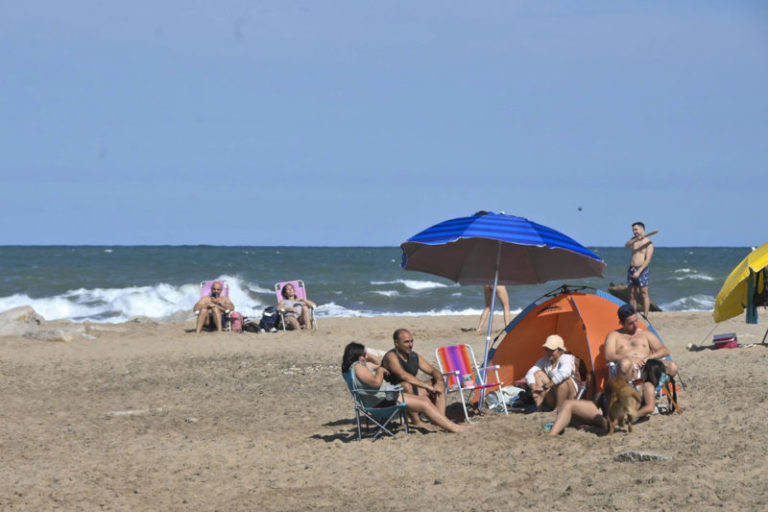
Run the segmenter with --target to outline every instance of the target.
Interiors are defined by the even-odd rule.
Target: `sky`
[[[765,210],[768,174],[768,4],[760,1],[488,1],[476,3],[441,0],[412,2],[176,0],[130,2],[27,0],[0,5],[0,245],[54,244],[133,245],[172,244],[339,246],[395,246],[434,223],[484,210],[514,214],[557,229],[588,246],[620,246],[631,237],[631,222],[643,220],[658,246],[756,246],[768,241]]]

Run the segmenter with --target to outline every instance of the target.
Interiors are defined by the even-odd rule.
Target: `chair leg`
[[[358,437],[358,441],[362,441],[362,432],[361,428],[359,411],[357,409],[355,410],[356,416],[356,421]]]
[[[460,394],[463,409],[467,423],[472,424],[471,420],[470,420],[466,406],[464,395],[464,391],[460,389],[459,392],[459,396]]]

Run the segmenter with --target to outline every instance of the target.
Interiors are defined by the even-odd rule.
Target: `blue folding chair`
[[[351,368],[348,373],[343,375],[345,381],[354,401],[358,438],[360,442],[363,437],[363,431],[361,427],[361,416],[366,422],[366,431],[370,430],[371,424],[377,426],[372,438],[373,442],[382,434],[386,434],[396,438],[395,433],[387,427],[393,420],[399,417],[406,433],[408,433],[408,427],[406,409],[402,388],[397,385],[392,392],[392,398],[385,407],[370,407],[365,405],[363,397],[376,394],[379,390],[357,388],[352,373],[355,368]],[[395,402],[399,396],[400,403]]]

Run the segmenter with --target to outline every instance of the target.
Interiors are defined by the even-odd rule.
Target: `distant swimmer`
[[[649,267],[654,252],[654,248],[653,244],[648,237],[659,231],[654,231],[646,235],[644,223],[638,221],[632,224],[633,237],[625,243],[625,247],[631,247],[632,251],[630,264],[627,275],[627,281],[629,296],[629,301],[633,308],[638,309],[637,304],[637,295],[641,293],[643,300],[643,307],[644,315],[647,317],[649,313],[651,303],[648,290],[649,284]]]

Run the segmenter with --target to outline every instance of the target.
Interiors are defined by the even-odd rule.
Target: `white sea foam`
[[[708,295],[699,294],[696,295],[685,297],[668,303],[660,304],[661,309],[665,311],[706,311],[714,309],[715,297]]]
[[[197,283],[178,286],[163,283],[152,286],[84,289],[70,290],[54,297],[32,298],[24,294],[18,294],[7,297],[0,297],[0,312],[19,306],[28,305],[47,320],[70,319],[75,321],[90,320],[96,322],[123,322],[135,316],[143,316],[162,319],[180,311],[190,311],[200,296],[200,287]],[[238,278],[231,276],[222,276],[218,279],[227,281],[229,288],[229,295],[236,308],[246,316],[260,316],[264,308],[264,304],[247,293],[250,287],[244,285]]]
[[[442,283],[431,281],[412,280],[402,279],[397,280],[389,281],[372,281],[370,285],[382,285],[401,284],[408,288],[415,290],[426,290],[438,288],[446,288],[448,285]]]
[[[378,291],[373,291],[373,293],[384,296],[389,297],[395,297],[400,295],[398,291],[392,290],[380,290]]]
[[[693,272],[694,273],[689,273],[679,276],[674,276],[673,280],[674,279],[678,281],[691,280],[714,281],[715,279],[709,275],[697,273]]]
[[[265,288],[260,286],[256,283],[247,283],[247,289],[254,293],[267,294],[274,294],[275,290],[271,288]]]
[[[318,304],[316,312],[318,318],[329,317],[341,317],[345,318],[354,317],[373,317],[385,315],[392,316],[479,316],[482,310],[474,308],[470,308],[459,310],[447,309],[424,311],[408,311],[388,312],[384,313],[367,310],[361,310],[349,309],[334,303]],[[517,309],[512,311],[513,315],[518,314],[522,309]],[[496,316],[501,316],[501,313],[497,311]]]

